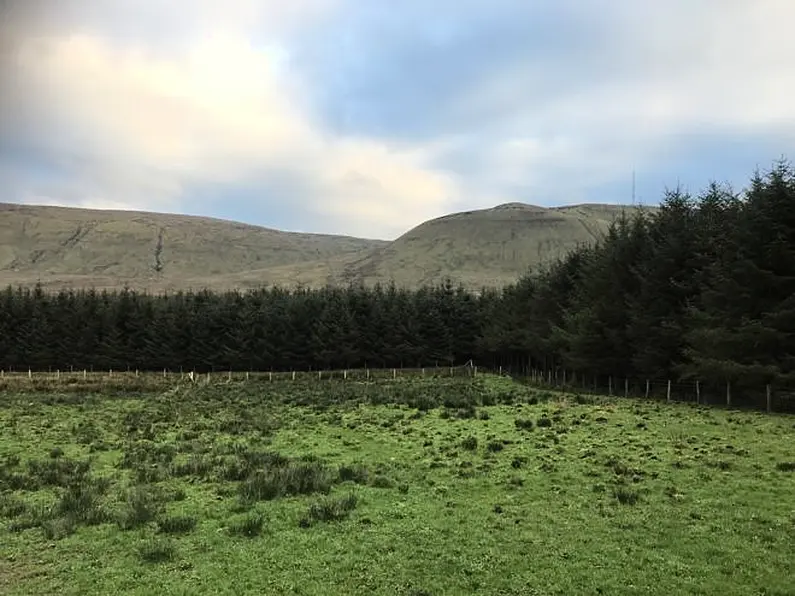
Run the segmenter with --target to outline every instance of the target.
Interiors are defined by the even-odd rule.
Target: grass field
[[[795,594],[795,417],[539,391],[500,377],[416,379],[376,382],[260,382],[175,386],[152,393],[0,392],[0,594],[412,594],[706,594]]]

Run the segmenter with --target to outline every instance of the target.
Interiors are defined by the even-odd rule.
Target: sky
[[[512,202],[551,206],[588,202],[631,203],[634,170],[638,202],[658,204],[666,189],[679,185],[697,195],[712,180],[744,188],[756,168],[767,169],[779,158],[795,158],[795,1],[783,0],[241,0],[0,0],[0,201],[99,208],[137,209],[219,217],[281,229],[392,239],[431,217]]]

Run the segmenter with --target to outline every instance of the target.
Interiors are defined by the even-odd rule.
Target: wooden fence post
[[[292,380],[295,381],[296,379],[296,372],[294,369],[292,372]]]
[[[646,379],[646,386],[645,393],[645,397],[648,398],[650,394],[650,383],[649,379]]]
[[[60,369],[57,369],[56,374],[56,379],[60,380]]]
[[[609,376],[609,391],[608,395],[611,396],[613,395],[613,391],[612,376]]]
[[[731,385],[730,381],[727,381],[726,390],[726,403],[729,408],[731,405]]]
[[[246,381],[249,381],[250,377],[250,371],[246,371]]]
[[[696,390],[696,401],[697,405],[700,405],[700,381],[696,379],[696,386],[695,384]]]
[[[628,378],[625,378],[624,389],[624,396],[625,398],[628,397]]]
[[[347,380],[348,372],[346,368],[343,373],[343,379],[346,380]]]
[[[667,401],[670,402],[671,400],[671,382],[670,378],[667,382],[667,395],[666,393]]]
[[[395,379],[396,379],[396,370],[394,367],[392,370],[392,378]]]
[[[772,400],[771,385],[767,383],[766,388],[766,408],[768,413],[772,413]]]
[[[322,371],[320,370],[318,370],[318,379],[320,380],[322,377]]]
[[[87,376],[87,372],[84,368],[83,373],[83,380],[86,380]]]
[[[366,380],[368,380],[369,382],[370,376],[370,369],[368,368],[366,368]]]

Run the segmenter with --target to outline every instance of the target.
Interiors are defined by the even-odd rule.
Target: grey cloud
[[[510,71],[512,80],[507,95],[517,102],[520,93],[529,102],[552,98],[564,88],[582,84],[580,77],[573,77],[570,66],[579,62],[582,66],[578,73],[593,78],[599,77],[590,48],[603,42],[605,33],[588,22],[588,10],[570,18],[550,3],[501,2],[449,2],[423,3],[412,1],[391,5],[389,11],[379,2],[353,14],[341,14],[337,22],[325,22],[322,30],[311,32],[293,57],[293,64],[301,75],[312,81],[318,90],[316,108],[339,133],[359,133],[401,138],[425,138],[460,130],[462,125],[479,125],[496,114],[476,114],[457,108],[460,97]],[[493,111],[505,106],[495,105],[488,108]]]

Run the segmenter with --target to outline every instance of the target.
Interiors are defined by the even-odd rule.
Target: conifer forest
[[[659,210],[618,218],[600,244],[581,247],[545,269],[529,272],[512,286],[470,293],[449,283],[412,290],[388,286],[311,289],[263,288],[255,291],[218,293],[191,291],[156,296],[133,291],[70,290],[51,295],[41,289],[6,288],[0,295],[0,366],[6,370],[95,369],[291,370],[450,365],[472,361],[488,367],[504,366],[519,371],[535,368],[614,378],[697,379],[717,387],[730,381],[736,388],[795,385],[795,176],[791,163],[780,159],[766,172],[756,172],[742,193],[713,182],[696,195],[680,188],[666,191]]]

